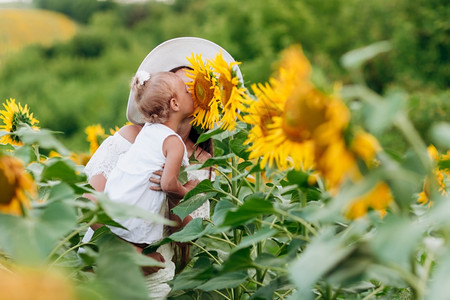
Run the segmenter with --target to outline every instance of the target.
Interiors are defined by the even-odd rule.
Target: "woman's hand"
[[[185,185],[184,183],[184,187],[189,191],[196,187],[200,182],[199,180],[189,180]]]
[[[154,191],[162,191],[161,186],[161,178],[165,165],[164,163],[161,167],[161,169],[156,171],[152,173],[155,177],[154,176],[150,177],[149,181],[152,183],[156,184],[156,186],[150,186],[150,189]]]
[[[155,273],[161,269],[162,269],[162,267],[150,266],[145,266],[141,268],[145,276],[148,275]],[[152,253],[146,254],[146,256],[150,257],[159,262],[164,263],[165,261],[164,257],[158,252],[154,252]],[[137,251],[142,254],[143,248],[136,246],[134,246]]]

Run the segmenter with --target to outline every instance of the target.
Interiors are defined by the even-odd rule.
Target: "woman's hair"
[[[168,119],[170,108],[170,99],[176,97],[175,82],[180,79],[175,73],[169,72],[160,72],[152,74],[147,79],[137,75],[132,79],[131,88],[134,92],[136,102],[139,110],[143,115],[146,121],[153,123],[163,123]]]

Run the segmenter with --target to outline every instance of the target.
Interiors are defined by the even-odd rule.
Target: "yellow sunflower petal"
[[[209,64],[203,62],[201,56],[192,54],[191,58],[187,58],[190,64],[191,70],[187,70],[186,75],[193,80],[187,84],[194,100],[195,108],[193,114],[193,119],[192,123],[197,126],[199,126],[203,129],[212,129],[219,121],[219,100],[217,97],[217,80],[214,75]]]
[[[9,214],[20,215],[22,214],[22,207],[29,207],[30,203],[29,196],[32,197],[36,195],[36,186],[30,174],[26,172],[22,162],[14,157],[5,155],[0,157],[0,190],[2,191],[0,194],[0,212]]]

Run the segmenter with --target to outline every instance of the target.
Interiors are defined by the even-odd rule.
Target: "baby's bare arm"
[[[171,195],[181,198],[194,186],[190,185],[184,186],[178,181],[178,177],[184,153],[184,146],[180,139],[176,136],[170,136],[166,138],[163,144],[163,153],[165,154],[166,158],[165,166],[161,178],[161,189],[165,192]]]

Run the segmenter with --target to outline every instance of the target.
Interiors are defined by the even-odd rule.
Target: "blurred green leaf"
[[[369,242],[370,247],[372,251],[378,259],[386,263],[400,266],[407,270],[410,268],[410,260],[416,248],[423,233],[424,227],[420,223],[412,221],[404,217],[396,215],[388,215],[378,227],[376,233]]]
[[[97,202],[110,217],[117,220],[123,220],[131,218],[138,218],[158,223],[172,226],[176,225],[174,222],[159,215],[151,213],[136,206],[122,203],[115,202],[110,200],[105,194],[100,193],[96,195]]]
[[[363,111],[364,121],[369,131],[377,135],[382,133],[386,130],[391,127],[398,113],[399,113],[404,109],[406,102],[406,94],[397,90],[396,92],[392,92],[386,95],[382,101],[374,102],[364,102]]]
[[[210,291],[223,289],[228,288],[233,288],[237,286],[243,282],[247,279],[248,275],[246,271],[237,271],[239,272],[234,272],[222,274],[223,275],[216,276],[204,283],[197,287],[198,289],[206,291]]]
[[[433,141],[436,145],[449,149],[450,149],[450,123],[442,122],[440,123],[434,124],[430,130],[430,134]]]
[[[44,129],[35,130],[28,126],[22,126],[15,132],[25,144],[37,144],[41,147],[47,149],[54,149],[60,154],[64,156],[69,155],[70,151],[68,150],[53,136],[54,132]]]
[[[345,68],[350,70],[359,68],[368,61],[372,59],[379,54],[387,52],[391,50],[392,46],[390,42],[386,41],[377,42],[372,44],[368,46],[353,50],[346,53],[341,57],[341,62],[344,67]]]
[[[83,172],[82,174],[77,174],[74,163],[73,162],[63,158],[56,157],[49,160],[45,166],[42,172],[42,181],[46,181],[61,180],[67,183],[75,183],[86,180],[86,176]]]
[[[16,260],[25,263],[42,263],[50,253],[60,239],[76,227],[76,215],[73,208],[62,202],[52,202],[41,208],[30,211],[31,216],[27,218],[18,217],[10,215],[0,214],[0,244],[2,249],[8,253]]]
[[[148,290],[143,276],[140,269],[136,263],[141,261],[141,259],[136,259],[137,252],[130,244],[122,241],[112,234],[108,234],[100,237],[97,241],[99,248],[99,254],[97,260],[96,276],[94,282],[91,283],[96,289],[102,291],[102,294],[108,299],[148,299]]]
[[[354,250],[352,249],[356,246],[347,244],[340,238],[336,236],[334,230],[330,228],[326,228],[319,233],[308,245],[305,250],[297,260],[293,262],[289,269],[290,273],[290,278],[295,285],[297,289],[300,299],[314,299],[312,291],[314,285],[324,274],[335,266]]]
[[[63,182],[56,185],[50,187],[50,190],[47,201],[49,202],[65,200],[71,200],[75,198],[75,194],[72,188],[67,184]]]

